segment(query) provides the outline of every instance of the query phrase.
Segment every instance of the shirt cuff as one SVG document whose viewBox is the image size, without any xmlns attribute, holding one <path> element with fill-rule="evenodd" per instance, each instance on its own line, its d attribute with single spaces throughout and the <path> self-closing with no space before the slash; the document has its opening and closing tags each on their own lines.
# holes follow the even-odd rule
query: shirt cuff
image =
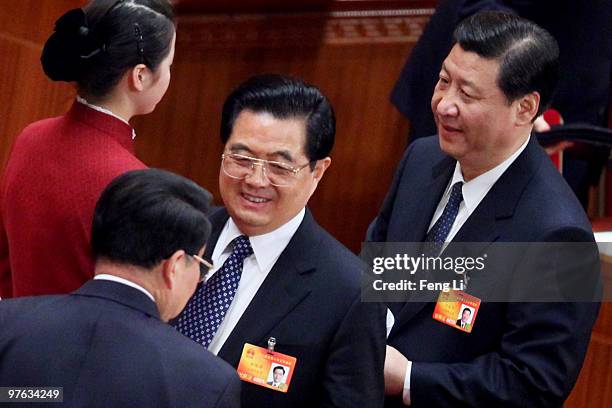
<svg viewBox="0 0 612 408">
<path fill-rule="evenodd" d="M 387 339 L 392 329 L 395 322 L 394 316 L 392 312 L 387 307 L 386 320 L 386 335 Z"/>
<path fill-rule="evenodd" d="M 406 373 L 404 381 L 403 396 L 403 403 L 407 406 L 411 404 L 410 393 L 410 379 L 411 375 L 412 361 L 408 360 L 406 369 Z"/>
</svg>

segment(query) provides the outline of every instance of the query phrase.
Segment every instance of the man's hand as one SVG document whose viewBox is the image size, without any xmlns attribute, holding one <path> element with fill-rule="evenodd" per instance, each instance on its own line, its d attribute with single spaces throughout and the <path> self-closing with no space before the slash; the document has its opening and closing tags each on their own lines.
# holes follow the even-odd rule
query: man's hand
<svg viewBox="0 0 612 408">
<path fill-rule="evenodd" d="M 408 361 L 398 350 L 391 346 L 387 345 L 386 348 L 386 353 L 384 370 L 385 388 L 385 394 L 392 396 L 402 396 L 403 392 L 404 384 Z"/>
</svg>

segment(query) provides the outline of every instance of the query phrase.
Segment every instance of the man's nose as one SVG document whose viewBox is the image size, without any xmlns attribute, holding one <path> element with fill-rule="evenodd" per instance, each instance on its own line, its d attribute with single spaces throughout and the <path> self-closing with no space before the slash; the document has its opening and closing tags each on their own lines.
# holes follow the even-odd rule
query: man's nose
<svg viewBox="0 0 612 408">
<path fill-rule="evenodd" d="M 269 184 L 269 180 L 266 175 L 265 168 L 264 170 L 265 163 L 253 163 L 253 167 L 251 173 L 244 179 L 248 184 L 259 187 L 264 187 Z"/>
<path fill-rule="evenodd" d="M 446 116 L 458 116 L 458 109 L 454 95 L 446 94 L 441 97 L 439 102 L 437 105 L 436 110 L 439 115 Z"/>
</svg>

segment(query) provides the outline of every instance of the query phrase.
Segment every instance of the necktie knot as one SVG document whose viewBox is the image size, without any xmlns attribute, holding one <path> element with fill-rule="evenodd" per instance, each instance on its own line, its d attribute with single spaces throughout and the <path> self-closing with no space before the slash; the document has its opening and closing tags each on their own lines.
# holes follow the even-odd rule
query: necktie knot
<svg viewBox="0 0 612 408">
<path fill-rule="evenodd" d="M 231 243 L 233 247 L 232 253 L 236 256 L 238 262 L 242 262 L 244 259 L 253 254 L 253 250 L 248 237 L 244 235 L 242 235 L 235 238 Z"/>
<path fill-rule="evenodd" d="M 449 198 L 449 205 L 457 206 L 457 208 L 462 201 L 463 201 L 462 188 L 463 182 L 459 181 L 460 182 L 457 182 L 452 186 Z"/>
</svg>

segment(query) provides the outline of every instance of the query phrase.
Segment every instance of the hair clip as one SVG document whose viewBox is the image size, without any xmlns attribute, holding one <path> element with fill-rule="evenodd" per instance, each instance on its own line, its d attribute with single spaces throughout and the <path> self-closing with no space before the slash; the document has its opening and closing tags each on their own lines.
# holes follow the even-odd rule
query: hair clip
<svg viewBox="0 0 612 408">
<path fill-rule="evenodd" d="M 134 29 L 136 37 L 137 45 L 137 50 L 140 56 L 141 62 L 145 63 L 143 44 L 143 37 L 141 29 L 138 23 L 134 23 Z"/>
</svg>

